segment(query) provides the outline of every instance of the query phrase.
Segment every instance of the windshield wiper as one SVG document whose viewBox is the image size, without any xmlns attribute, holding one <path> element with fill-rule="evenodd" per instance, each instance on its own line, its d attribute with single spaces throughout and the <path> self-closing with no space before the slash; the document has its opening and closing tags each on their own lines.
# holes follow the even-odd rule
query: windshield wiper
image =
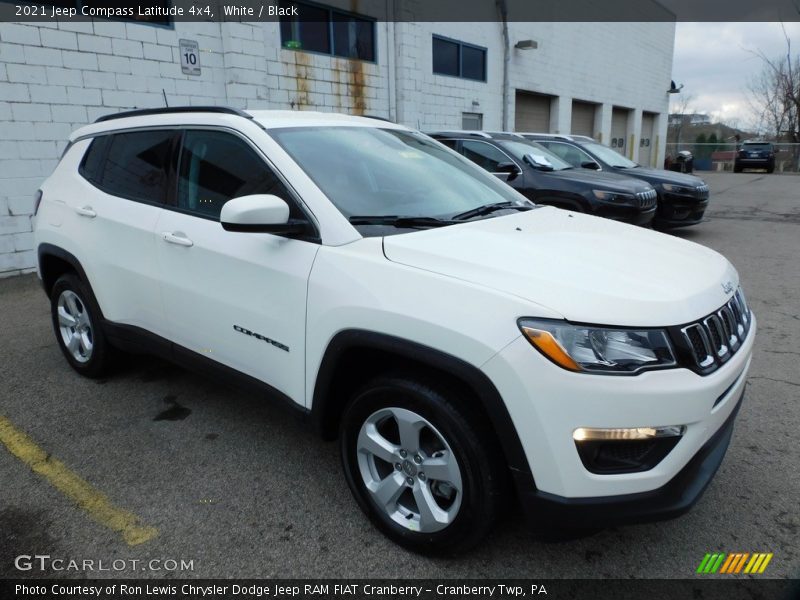
<svg viewBox="0 0 800 600">
<path fill-rule="evenodd" d="M 489 204 L 477 207 L 473 209 L 463 212 L 450 218 L 454 221 L 460 221 L 467 220 L 473 217 L 487 215 L 502 210 L 530 210 L 535 207 L 533 205 L 519 204 L 508 201 Z"/>
<path fill-rule="evenodd" d="M 362 216 L 353 216 L 349 217 L 349 222 L 354 225 L 380 225 L 391 226 L 399 228 L 425 228 L 438 227 L 453 224 L 451 220 L 444 220 L 433 217 L 413 216 L 383 215 L 366 215 Z"/>
</svg>

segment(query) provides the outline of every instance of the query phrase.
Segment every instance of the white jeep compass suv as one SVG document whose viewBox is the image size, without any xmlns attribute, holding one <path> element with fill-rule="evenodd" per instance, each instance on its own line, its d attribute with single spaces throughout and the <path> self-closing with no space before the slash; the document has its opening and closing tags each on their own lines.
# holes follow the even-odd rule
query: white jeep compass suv
<svg viewBox="0 0 800 600">
<path fill-rule="evenodd" d="M 345 476 L 359 506 L 392 539 L 416 551 L 453 553 L 476 543 L 488 532 L 506 500 L 516 498 L 533 523 L 583 527 L 670 518 L 686 511 L 697 501 L 723 459 L 742 397 L 756 328 L 734 268 L 725 258 L 705 247 L 628 225 L 532 203 L 479 167 L 423 134 L 377 119 L 308 112 L 258 111 L 195 107 L 136 111 L 108 116 L 75 132 L 56 170 L 40 188 L 35 230 L 39 277 L 50 299 L 55 334 L 68 363 L 83 376 L 100 377 L 118 350 L 151 352 L 257 388 L 303 413 L 326 439 L 338 439 Z"/>
</svg>

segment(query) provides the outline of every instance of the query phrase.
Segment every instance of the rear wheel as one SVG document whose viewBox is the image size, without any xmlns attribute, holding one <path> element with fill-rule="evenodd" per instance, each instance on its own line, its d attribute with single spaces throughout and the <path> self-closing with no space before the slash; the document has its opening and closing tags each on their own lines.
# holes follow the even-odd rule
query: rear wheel
<svg viewBox="0 0 800 600">
<path fill-rule="evenodd" d="M 101 327 L 101 314 L 90 288 L 75 273 L 68 273 L 61 276 L 55 283 L 51 292 L 51 313 L 54 330 L 58 344 L 71 367 L 84 376 L 95 378 L 100 377 L 105 373 L 110 361 L 112 350 L 107 341 Z"/>
<path fill-rule="evenodd" d="M 376 526 L 391 539 L 411 550 L 429 554 L 454 554 L 469 548 L 483 538 L 493 525 L 502 496 L 504 470 L 490 435 L 470 411 L 463 409 L 467 402 L 435 382 L 396 376 L 386 376 L 375 379 L 355 394 L 343 417 L 340 435 L 340 446 L 345 475 L 354 497 Z"/>
</svg>

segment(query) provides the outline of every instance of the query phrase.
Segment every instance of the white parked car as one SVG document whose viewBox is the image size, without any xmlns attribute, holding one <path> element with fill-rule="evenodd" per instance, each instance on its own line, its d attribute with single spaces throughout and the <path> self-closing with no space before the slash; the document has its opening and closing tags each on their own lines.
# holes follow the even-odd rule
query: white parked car
<svg viewBox="0 0 800 600">
<path fill-rule="evenodd" d="M 114 114 L 76 131 L 56 170 L 41 186 L 35 230 L 40 279 L 51 300 L 54 331 L 68 363 L 81 374 L 95 378 L 107 369 L 116 350 L 152 352 L 253 386 L 305 413 L 325 439 L 338 439 L 346 478 L 359 505 L 388 537 L 416 551 L 452 553 L 476 544 L 491 528 L 505 502 L 517 499 L 533 523 L 577 527 L 661 519 L 679 515 L 694 505 L 722 461 L 745 386 L 756 327 L 732 264 L 709 248 L 643 229 L 550 207 L 538 207 L 482 169 L 419 132 L 375 119 L 309 112 L 241 111 L 222 108 L 174 108 Z"/>
</svg>

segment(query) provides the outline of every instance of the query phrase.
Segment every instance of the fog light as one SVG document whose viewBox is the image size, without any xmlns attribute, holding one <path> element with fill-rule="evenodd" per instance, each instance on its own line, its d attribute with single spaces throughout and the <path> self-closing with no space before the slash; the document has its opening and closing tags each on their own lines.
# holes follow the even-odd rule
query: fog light
<svg viewBox="0 0 800 600">
<path fill-rule="evenodd" d="M 643 440 L 662 437 L 682 436 L 685 431 L 685 426 L 652 427 L 626 428 L 613 428 L 609 429 L 593 428 L 577 428 L 573 433 L 573 440 L 579 441 L 622 440 Z"/>
<path fill-rule="evenodd" d="M 661 462 L 679 442 L 686 429 L 682 424 L 673 426 L 626 428 L 578 428 L 573 433 L 573 438 L 582 463 L 588 471 L 598 474 L 617 474 L 647 471 Z"/>
</svg>

